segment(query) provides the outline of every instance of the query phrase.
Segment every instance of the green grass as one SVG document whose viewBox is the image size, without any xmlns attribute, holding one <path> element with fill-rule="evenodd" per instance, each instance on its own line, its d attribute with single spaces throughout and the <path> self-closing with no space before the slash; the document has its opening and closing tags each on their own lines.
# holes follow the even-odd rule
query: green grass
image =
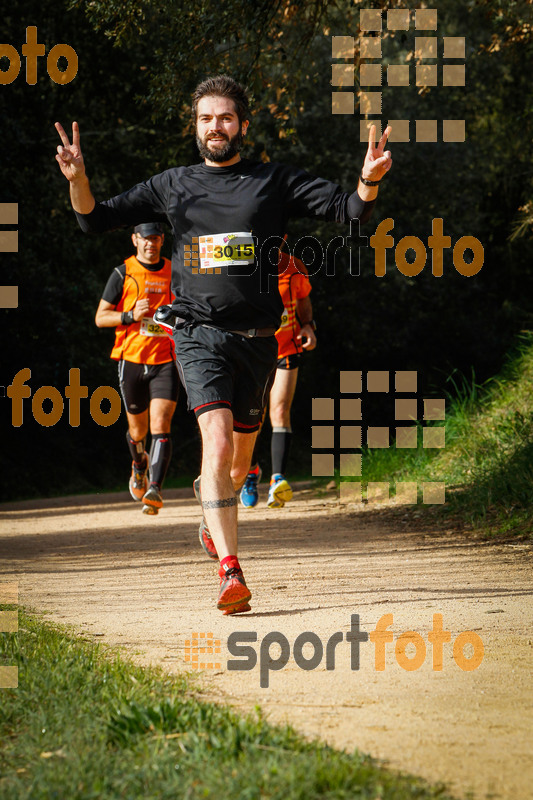
<svg viewBox="0 0 533 800">
<path fill-rule="evenodd" d="M 531 536 L 533 528 L 533 369 L 533 334 L 523 334 L 501 373 L 481 387 L 476 385 L 474 378 L 457 380 L 452 376 L 446 418 L 446 447 L 442 450 L 425 450 L 419 445 L 417 450 L 368 450 L 363 456 L 363 473 L 365 480 L 381 480 L 442 481 L 446 483 L 448 501 L 444 510 L 485 529 L 488 534 L 518 534 Z"/>
<path fill-rule="evenodd" d="M 102 647 L 19 611 L 19 633 L 1 635 L 2 663 L 19 665 L 19 688 L 0 690 L 0 798 L 35 800 L 107 800 L 123 798 L 199 800 L 209 798 L 220 800 L 295 800 L 418 799 L 444 797 L 442 785 L 431 787 L 416 778 L 397 775 L 378 766 L 369 756 L 340 752 L 318 742 L 307 742 L 289 727 L 271 727 L 259 713 L 240 717 L 227 707 L 200 701 L 196 676 L 171 677 L 156 669 L 143 669 Z"/>
</svg>

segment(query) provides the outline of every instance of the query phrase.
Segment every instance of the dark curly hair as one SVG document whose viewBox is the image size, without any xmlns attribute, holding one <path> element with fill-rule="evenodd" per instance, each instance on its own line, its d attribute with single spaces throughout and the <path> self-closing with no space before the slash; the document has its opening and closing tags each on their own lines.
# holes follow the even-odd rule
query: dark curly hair
<svg viewBox="0 0 533 800">
<path fill-rule="evenodd" d="M 218 75 L 206 79 L 197 86 L 193 95 L 192 110 L 192 116 L 194 124 L 196 124 L 197 114 L 197 106 L 200 99 L 206 96 L 211 96 L 228 97 L 233 100 L 240 123 L 250 118 L 248 97 L 244 87 L 228 75 Z"/>
</svg>

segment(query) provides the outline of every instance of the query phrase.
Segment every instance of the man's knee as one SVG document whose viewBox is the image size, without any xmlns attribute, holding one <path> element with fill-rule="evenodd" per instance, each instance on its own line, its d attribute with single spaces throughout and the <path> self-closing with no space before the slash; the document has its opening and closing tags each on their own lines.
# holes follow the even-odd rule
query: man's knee
<svg viewBox="0 0 533 800">
<path fill-rule="evenodd" d="M 286 426 L 290 425 L 291 403 L 290 401 L 283 401 L 271 405 L 270 414 L 271 423 L 273 427 Z"/>
<path fill-rule="evenodd" d="M 215 425 L 211 425 L 202 429 L 202 438 L 204 457 L 213 470 L 230 467 L 233 459 L 233 442 L 232 437 L 228 431 L 221 427 Z"/>
<path fill-rule="evenodd" d="M 131 417 L 128 421 L 128 425 L 129 433 L 133 441 L 137 442 L 145 439 L 148 432 L 148 424 L 146 420 L 132 420 Z"/>
<path fill-rule="evenodd" d="M 149 410 L 150 418 L 150 432 L 153 434 L 170 433 L 172 421 L 176 406 L 175 402 L 160 399 L 156 398 L 151 401 Z"/>
<path fill-rule="evenodd" d="M 158 415 L 150 418 L 150 431 L 152 435 L 170 433 L 171 430 L 172 414 L 170 415 Z"/>
</svg>

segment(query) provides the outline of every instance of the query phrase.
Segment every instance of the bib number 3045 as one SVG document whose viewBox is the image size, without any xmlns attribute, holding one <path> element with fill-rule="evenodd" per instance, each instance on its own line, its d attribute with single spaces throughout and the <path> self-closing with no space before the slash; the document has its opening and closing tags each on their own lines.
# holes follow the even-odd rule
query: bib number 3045
<svg viewBox="0 0 533 800">
<path fill-rule="evenodd" d="M 235 232 L 201 236 L 199 238 L 200 269 L 209 269 L 214 267 L 247 265 L 254 263 L 255 253 L 254 241 L 251 232 Z"/>
</svg>

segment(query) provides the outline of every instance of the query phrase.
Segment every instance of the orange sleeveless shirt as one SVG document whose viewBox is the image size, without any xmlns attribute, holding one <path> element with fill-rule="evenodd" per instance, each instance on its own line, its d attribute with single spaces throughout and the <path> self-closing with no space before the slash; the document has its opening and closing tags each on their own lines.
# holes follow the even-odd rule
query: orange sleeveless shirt
<svg viewBox="0 0 533 800">
<path fill-rule="evenodd" d="M 302 261 L 293 257 L 282 251 L 280 255 L 278 264 L 279 282 L 279 290 L 284 306 L 280 328 L 275 332 L 278 344 L 278 358 L 282 358 L 292 354 L 304 352 L 302 346 L 295 338 L 300 330 L 300 325 L 296 316 L 296 301 L 309 295 L 311 288 L 307 270 Z"/>
<path fill-rule="evenodd" d="M 142 266 L 134 255 L 125 261 L 126 271 L 122 296 L 116 307 L 116 311 L 131 311 L 138 299 L 147 297 L 150 302 L 149 315 L 138 322 L 126 326 L 122 325 L 116 326 L 115 343 L 111 353 L 111 359 L 154 365 L 166 363 L 174 360 L 174 342 L 153 320 L 153 314 L 161 305 L 170 304 L 173 298 L 171 290 L 171 262 L 164 257 L 164 265 L 159 271 L 151 271 Z"/>
</svg>

